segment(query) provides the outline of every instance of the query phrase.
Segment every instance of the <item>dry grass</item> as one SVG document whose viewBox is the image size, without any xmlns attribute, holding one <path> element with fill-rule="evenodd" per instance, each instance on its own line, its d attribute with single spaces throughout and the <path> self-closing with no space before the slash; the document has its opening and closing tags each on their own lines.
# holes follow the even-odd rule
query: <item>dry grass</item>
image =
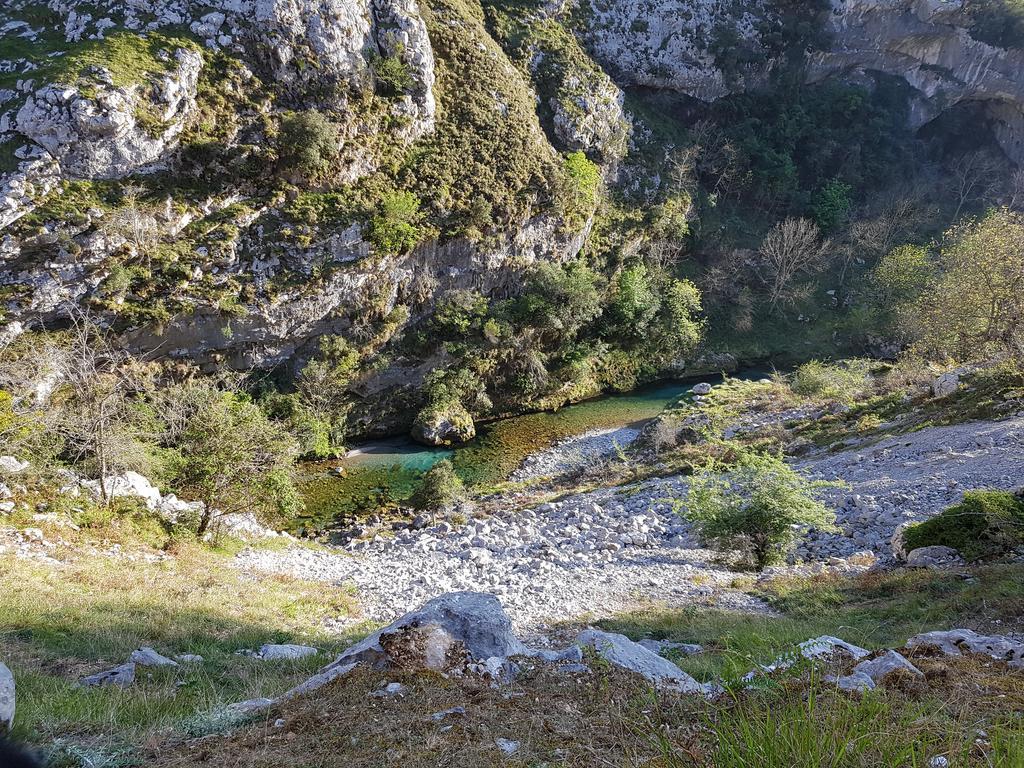
<svg viewBox="0 0 1024 768">
<path fill-rule="evenodd" d="M 884 692 L 862 696 L 844 693 L 806 673 L 778 681 L 770 690 L 748 691 L 713 702 L 652 692 L 641 678 L 595 663 L 593 674 L 566 674 L 548 666 L 533 666 L 510 686 L 492 687 L 475 677 L 445 678 L 434 675 L 360 670 L 310 698 L 292 702 L 233 733 L 166 742 L 153 750 L 146 764 L 158 768 L 213 766 L 220 768 L 523 768 L 530 766 L 594 767 L 598 766 L 812 768 L 827 766 L 921 766 L 930 756 L 947 755 L 956 766 L 1018 766 L 1013 757 L 1024 744 L 1024 673 L 987 658 L 916 659 L 928 677 L 924 682 L 890 679 Z M 406 696 L 396 699 L 375 699 L 369 694 L 391 680 L 409 686 Z M 504 756 L 494 741 L 500 737 L 521 743 L 515 755 Z M 430 715 L 460 705 L 466 712 L 435 721 Z M 976 743 L 979 728 L 987 735 Z"/>
</svg>

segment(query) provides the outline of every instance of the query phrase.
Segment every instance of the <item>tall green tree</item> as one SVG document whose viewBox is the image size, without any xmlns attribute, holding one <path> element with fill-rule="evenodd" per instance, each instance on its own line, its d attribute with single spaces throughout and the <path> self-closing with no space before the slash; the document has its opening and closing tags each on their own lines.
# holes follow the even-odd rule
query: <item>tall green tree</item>
<svg viewBox="0 0 1024 768">
<path fill-rule="evenodd" d="M 270 420 L 257 404 L 244 394 L 218 390 L 207 382 L 184 386 L 171 400 L 175 408 L 172 443 L 180 456 L 173 481 L 174 486 L 202 501 L 205 505 L 196 532 L 201 538 L 218 517 L 250 511 L 259 517 L 295 515 L 303 506 L 294 484 L 293 464 L 298 452 L 296 441 L 280 424 Z"/>
<path fill-rule="evenodd" d="M 982 219 L 969 221 L 953 227 L 946 234 L 934 261 L 935 276 L 902 312 L 903 321 L 917 338 L 917 347 L 927 356 L 967 360 L 993 354 L 1007 354 L 1024 361 L 1024 214 L 1005 209 L 993 210 Z"/>
</svg>

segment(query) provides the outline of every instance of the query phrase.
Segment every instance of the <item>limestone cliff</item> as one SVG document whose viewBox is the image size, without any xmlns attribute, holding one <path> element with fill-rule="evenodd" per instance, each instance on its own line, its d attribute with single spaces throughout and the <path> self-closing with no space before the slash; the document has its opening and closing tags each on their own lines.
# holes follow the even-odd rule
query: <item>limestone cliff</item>
<svg viewBox="0 0 1024 768">
<path fill-rule="evenodd" d="M 599 165 L 604 182 L 651 208 L 665 182 L 664 147 L 638 163 L 651 131 L 626 108 L 628 90 L 662 91 L 704 104 L 765 84 L 795 46 L 807 48 L 806 78 L 866 81 L 878 73 L 903 80 L 911 90 L 910 128 L 918 129 L 958 104 L 975 104 L 986 113 L 1008 158 L 1024 161 L 1024 52 L 978 38 L 961 0 L 837 0 L 795 8 L 783 0 L 736 3 L 713 0 L 610 0 L 529 5 L 471 0 L 154 0 L 149 2 L 53 0 L 48 4 L 15 0 L 0 9 L 3 64 L 0 73 L 0 319 L 8 326 L 2 335 L 61 322 L 72 306 L 88 306 L 116 329 L 133 349 L 165 357 L 271 368 L 302 358 L 319 334 L 344 334 L 374 349 L 430 313 L 438 298 L 466 288 L 490 296 L 512 295 L 525 269 L 538 262 L 572 260 L 587 244 L 596 203 L 594 193 L 580 194 L 563 166 L 568 152 L 583 153 Z M 419 379 L 428 360 L 392 351 L 359 385 L 370 393 Z M 398 189 L 413 195 L 399 243 L 380 232 Z M 288 138 L 288 117 L 313 114 L 330 130 L 316 138 Z M 283 169 L 284 155 L 309 155 L 316 172 Z M 661 212 L 678 210 L 683 228 L 694 207 L 680 196 Z"/>
</svg>

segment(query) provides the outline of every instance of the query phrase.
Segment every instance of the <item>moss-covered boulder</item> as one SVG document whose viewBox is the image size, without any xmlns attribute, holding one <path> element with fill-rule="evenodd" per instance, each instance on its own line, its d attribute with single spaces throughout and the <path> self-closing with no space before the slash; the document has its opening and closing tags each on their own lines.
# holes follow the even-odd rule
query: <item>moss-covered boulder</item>
<svg viewBox="0 0 1024 768">
<path fill-rule="evenodd" d="M 472 415 L 458 403 L 427 406 L 417 415 L 412 431 L 412 437 L 419 442 L 434 446 L 451 446 L 466 442 L 474 438 L 476 434 Z"/>
<path fill-rule="evenodd" d="M 937 546 L 952 547 L 968 561 L 1005 554 L 1024 544 L 1024 499 L 1021 495 L 1003 491 L 976 491 L 967 491 L 961 502 L 928 521 L 907 527 L 902 533 L 905 551 L 910 552 L 920 548 Z"/>
</svg>

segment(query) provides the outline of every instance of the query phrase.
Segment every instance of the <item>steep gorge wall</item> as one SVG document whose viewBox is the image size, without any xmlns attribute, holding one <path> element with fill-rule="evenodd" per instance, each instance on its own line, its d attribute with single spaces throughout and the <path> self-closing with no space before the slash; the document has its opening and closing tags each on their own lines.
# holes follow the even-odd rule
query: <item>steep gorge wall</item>
<svg viewBox="0 0 1024 768">
<path fill-rule="evenodd" d="M 469 1 L 435 14 L 434 23 L 481 56 L 465 72 L 454 67 L 466 54 L 438 48 L 429 31 L 429 6 L 406 0 L 157 0 L 149 3 L 52 1 L 48 6 L 58 32 L 42 23 L 27 0 L 18 0 L 3 11 L 10 58 L 0 81 L 0 145 L 10 156 L 0 180 L 0 279 L 8 337 L 18 329 L 59 322 L 72 306 L 90 302 L 110 284 L 126 251 L 139 257 L 124 229 L 105 226 L 124 210 L 105 210 L 90 187 L 79 195 L 67 182 L 184 177 L 182 137 L 198 124 L 217 123 L 202 138 L 239 152 L 240 162 L 266 163 L 259 150 L 271 140 L 261 125 L 281 111 L 316 106 L 343 126 L 345 169 L 336 183 L 351 186 L 389 164 L 401 172 L 401 160 L 383 157 L 378 146 L 422 149 L 448 111 L 472 88 L 486 91 L 490 117 L 523 123 L 521 134 L 540 165 L 557 163 L 557 151 L 583 150 L 604 165 L 607 178 L 631 147 L 621 89 L 636 86 L 668 90 L 708 102 L 766 81 L 782 53 L 772 36 L 781 24 L 779 6 L 770 0 L 740 4 L 699 0 L 603 0 L 580 8 L 547 6 L 527 13 L 532 36 L 520 63 L 487 34 L 480 8 Z M 588 218 L 570 221 L 551 206 L 534 200 L 496 232 L 429 239 L 406 255 L 378 252 L 367 240 L 366 224 L 348 217 L 293 226 L 285 212 L 293 201 L 241 180 L 196 191 L 192 178 L 172 189 L 156 218 L 167 239 L 179 239 L 181 282 L 166 290 L 177 301 L 168 317 L 131 319 L 124 337 L 137 350 L 243 366 L 275 367 L 299 353 L 320 333 L 350 332 L 357 318 L 407 306 L 412 320 L 428 315 L 435 297 L 456 289 L 508 293 L 531 263 L 573 259 L 587 240 Z M 929 0 L 836 0 L 821 19 L 828 46 L 809 57 L 809 77 L 858 79 L 876 71 L 901 78 L 915 91 L 910 118 L 916 129 L 960 102 L 982 103 L 1008 156 L 1021 162 L 1024 131 L 1024 54 L 976 40 L 964 24 L 962 2 Z M 403 93 L 367 109 L 359 94 L 372 87 L 374 63 L 387 56 L 399 58 L 411 81 Z M 208 70 L 224 58 L 237 64 L 230 81 Z M 211 118 L 209 82 L 229 101 Z M 448 86 L 438 84 L 439 56 L 450 56 Z M 523 177 L 519 198 L 537 194 L 526 171 L 512 169 Z M 392 379 L 400 361 L 366 385 L 370 390 Z M 498 79 L 480 84 L 482 61 L 492 67 Z M 465 162 L 486 166 L 492 158 L 464 156 Z M 431 152 L 457 145 L 444 135 Z M 594 58 L 577 50 L 571 29 Z"/>
<path fill-rule="evenodd" d="M 1018 164 L 1024 161 L 1024 50 L 1001 48 L 972 37 L 963 0 L 834 0 L 822 16 L 824 48 L 811 53 L 808 75 L 811 82 L 833 77 L 857 79 L 874 72 L 901 78 L 914 90 L 911 119 L 917 129 L 948 109 L 964 102 L 982 103 L 1005 153 Z M 771 70 L 779 65 L 781 53 L 769 39 L 780 23 L 780 5 L 769 0 L 740 4 L 706 0 L 607 0 L 586 5 L 576 29 L 596 58 L 623 87 L 638 86 L 670 90 L 708 102 L 764 82 Z M 800 11 L 808 24 L 814 11 Z"/>
</svg>

